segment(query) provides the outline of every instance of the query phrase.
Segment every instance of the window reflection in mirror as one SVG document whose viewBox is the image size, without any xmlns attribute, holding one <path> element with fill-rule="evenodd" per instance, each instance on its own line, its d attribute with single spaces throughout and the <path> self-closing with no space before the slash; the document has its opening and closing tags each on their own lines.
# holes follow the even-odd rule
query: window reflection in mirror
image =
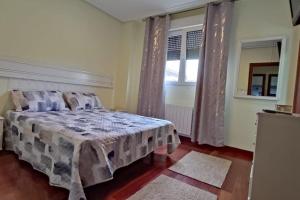
<svg viewBox="0 0 300 200">
<path fill-rule="evenodd" d="M 282 44 L 281 40 L 268 40 L 264 41 L 255 41 L 243 43 L 242 42 L 242 46 L 240 58 L 239 70 L 237 86 L 237 92 L 239 96 L 255 96 L 276 97 L 277 93 L 278 76 L 279 72 L 279 66 L 281 54 L 281 48 Z"/>
<path fill-rule="evenodd" d="M 279 69 L 279 62 L 268 62 L 264 63 L 250 63 L 249 68 L 248 86 L 248 90 L 247 94 L 249 95 L 256 96 L 271 96 L 276 97 L 277 85 L 277 80 Z"/>
</svg>

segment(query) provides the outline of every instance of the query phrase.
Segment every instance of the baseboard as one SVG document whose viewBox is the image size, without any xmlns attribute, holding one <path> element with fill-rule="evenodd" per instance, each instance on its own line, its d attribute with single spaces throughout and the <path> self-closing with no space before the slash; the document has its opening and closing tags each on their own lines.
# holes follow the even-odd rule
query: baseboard
<svg viewBox="0 0 300 200">
<path fill-rule="evenodd" d="M 200 145 L 191 141 L 191 138 L 183 136 L 179 136 L 182 144 L 190 146 L 195 146 L 193 147 L 199 148 L 199 147 L 203 149 L 216 149 L 224 151 L 227 151 L 236 154 L 242 155 L 243 157 L 247 157 L 249 159 L 253 159 L 253 152 L 251 151 L 246 150 L 237 148 L 235 147 L 228 146 L 220 147 L 216 147 L 209 145 L 206 144 Z"/>
</svg>

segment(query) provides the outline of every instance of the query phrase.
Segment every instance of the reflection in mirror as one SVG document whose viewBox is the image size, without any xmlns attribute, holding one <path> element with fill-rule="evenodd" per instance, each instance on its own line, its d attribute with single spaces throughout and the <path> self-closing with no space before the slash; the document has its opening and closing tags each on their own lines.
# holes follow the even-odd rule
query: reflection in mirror
<svg viewBox="0 0 300 200">
<path fill-rule="evenodd" d="M 276 97 L 277 85 L 277 80 L 279 69 L 279 62 L 267 62 L 265 63 L 250 63 L 248 82 L 248 90 L 247 94 L 249 95 L 256 96 L 271 96 Z"/>
<path fill-rule="evenodd" d="M 237 96 L 254 96 L 277 97 L 277 89 L 279 69 L 279 65 L 281 57 L 281 52 L 282 40 L 267 40 L 265 41 L 256 41 L 246 42 L 242 43 L 242 46 L 240 58 L 239 70 L 237 86 Z"/>
</svg>

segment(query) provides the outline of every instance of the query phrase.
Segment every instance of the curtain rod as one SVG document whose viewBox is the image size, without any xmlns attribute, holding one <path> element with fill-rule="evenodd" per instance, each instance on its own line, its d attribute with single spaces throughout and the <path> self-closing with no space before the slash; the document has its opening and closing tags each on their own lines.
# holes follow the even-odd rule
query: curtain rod
<svg viewBox="0 0 300 200">
<path fill-rule="evenodd" d="M 154 15 L 155 16 L 163 16 L 168 14 L 171 15 L 178 14 L 191 11 L 196 10 L 203 8 L 205 8 L 206 4 L 204 5 L 202 5 L 197 7 L 186 9 L 181 10 L 173 12 L 168 12 L 160 14 Z M 210 2 L 211 3 L 219 3 L 223 1 L 224 0 L 218 0 Z M 144 19 L 143 17 L 143 21 L 144 21 L 149 17 L 145 17 Z M 230 0 L 233 1 L 241 1 L 239 0 Z M 148 16 L 151 17 L 153 16 Z"/>
</svg>

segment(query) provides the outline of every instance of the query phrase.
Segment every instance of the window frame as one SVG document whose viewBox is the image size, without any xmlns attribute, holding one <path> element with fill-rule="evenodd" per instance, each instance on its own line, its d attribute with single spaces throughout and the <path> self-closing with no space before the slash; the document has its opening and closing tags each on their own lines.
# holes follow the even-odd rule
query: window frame
<svg viewBox="0 0 300 200">
<path fill-rule="evenodd" d="M 167 85 L 184 86 L 195 86 L 196 84 L 196 82 L 186 82 L 185 79 L 186 58 L 186 48 L 187 32 L 201 30 L 202 32 L 203 26 L 201 25 L 197 25 L 189 27 L 174 30 L 170 30 L 168 34 L 168 38 L 173 36 L 177 36 L 181 35 L 181 41 L 180 60 L 180 64 L 178 77 L 178 81 L 165 81 L 166 86 Z M 167 63 L 167 58 L 166 61 Z"/>
</svg>

